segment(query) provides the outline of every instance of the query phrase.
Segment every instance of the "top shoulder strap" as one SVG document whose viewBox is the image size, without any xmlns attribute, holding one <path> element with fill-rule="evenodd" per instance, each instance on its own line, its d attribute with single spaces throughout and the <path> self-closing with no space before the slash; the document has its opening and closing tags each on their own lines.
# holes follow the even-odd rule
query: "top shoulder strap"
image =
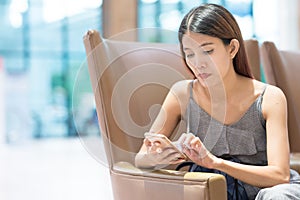
<svg viewBox="0 0 300 200">
<path fill-rule="evenodd" d="M 193 98 L 193 88 L 194 80 L 192 80 L 190 84 L 190 98 Z"/>
<path fill-rule="evenodd" d="M 264 94 L 268 85 L 269 84 L 265 84 L 263 91 L 261 94 L 262 98 Z"/>
</svg>

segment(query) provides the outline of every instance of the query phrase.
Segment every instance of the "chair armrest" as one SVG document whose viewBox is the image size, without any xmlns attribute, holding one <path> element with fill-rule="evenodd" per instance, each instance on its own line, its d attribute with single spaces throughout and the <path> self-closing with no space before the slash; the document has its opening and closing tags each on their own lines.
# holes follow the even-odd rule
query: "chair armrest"
<svg viewBox="0 0 300 200">
<path fill-rule="evenodd" d="M 208 181 L 209 193 L 210 199 L 222 199 L 225 197 L 226 200 L 227 198 L 227 189 L 226 180 L 224 176 L 219 174 L 210 173 L 198 172 L 189 172 L 185 174 L 185 179 L 190 180 L 201 180 L 205 179 Z"/>
<path fill-rule="evenodd" d="M 114 166 L 111 172 L 112 176 L 112 180 L 114 186 L 119 185 L 119 188 L 112 188 L 117 190 L 114 193 L 120 193 L 120 189 L 124 194 L 124 185 L 128 185 L 125 187 L 127 188 L 131 186 L 136 185 L 135 187 L 144 187 L 145 192 L 148 196 L 150 192 L 153 198 L 154 193 L 160 192 L 152 199 L 170 199 L 173 191 L 178 191 L 182 190 L 181 194 L 176 196 L 175 195 L 175 199 L 181 199 L 198 200 L 207 199 L 226 200 L 227 198 L 226 180 L 224 176 L 219 174 L 199 172 L 190 172 L 170 170 L 161 169 L 159 170 L 142 170 L 137 168 L 131 164 L 126 162 L 119 162 L 114 164 Z M 144 198 L 144 194 L 140 194 L 138 198 Z M 134 199 L 132 195 L 130 199 Z M 174 193 L 172 199 L 174 200 Z"/>
</svg>

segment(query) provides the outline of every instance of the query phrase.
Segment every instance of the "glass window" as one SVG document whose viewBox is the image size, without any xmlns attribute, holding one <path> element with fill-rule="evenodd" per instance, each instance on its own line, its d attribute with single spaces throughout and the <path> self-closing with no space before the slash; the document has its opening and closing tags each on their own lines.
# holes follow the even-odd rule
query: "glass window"
<svg viewBox="0 0 300 200">
<path fill-rule="evenodd" d="M 77 134 L 73 124 L 72 113 L 72 94 L 74 79 L 81 65 L 85 60 L 85 51 L 83 43 L 83 37 L 88 29 L 93 29 L 102 30 L 102 0 L 12 0 L 0 3 L 0 11 L 3 15 L 0 25 L 5 31 L 0 32 L 0 56 L 5 74 L 5 79 L 7 84 L 5 84 L 5 114 L 6 124 L 5 129 L 7 142 L 13 142 L 25 138 L 42 137 L 72 136 Z M 95 116 L 94 110 L 88 110 L 88 116 L 92 118 Z M 83 105 L 82 110 L 86 109 Z M 89 89 L 87 92 L 92 93 Z"/>
<path fill-rule="evenodd" d="M 138 20 L 138 28 L 145 28 L 154 27 L 168 30 L 177 31 L 179 27 L 181 21 L 183 17 L 190 9 L 203 3 L 214 3 L 222 5 L 228 9 L 235 17 L 241 28 L 244 39 L 246 39 L 254 37 L 253 16 L 252 8 L 253 0 L 199 0 L 198 2 L 185 0 L 139 0 L 138 11 L 139 15 Z M 154 36 L 139 36 L 144 41 L 152 41 L 163 42 L 170 41 L 169 36 L 155 35 L 160 38 L 153 39 Z M 177 42 L 177 38 L 174 38 L 173 42 L 176 43 Z"/>
</svg>

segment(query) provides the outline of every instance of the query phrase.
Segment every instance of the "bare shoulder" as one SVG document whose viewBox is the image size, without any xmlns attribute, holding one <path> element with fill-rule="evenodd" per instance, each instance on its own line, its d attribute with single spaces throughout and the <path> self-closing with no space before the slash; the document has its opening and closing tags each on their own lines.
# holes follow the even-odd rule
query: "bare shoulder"
<svg viewBox="0 0 300 200">
<path fill-rule="evenodd" d="M 190 86 L 190 85 L 193 80 L 183 80 L 179 81 L 174 84 L 173 85 L 170 90 L 170 92 L 171 92 L 175 95 L 181 98 L 188 96 L 190 89 L 189 90 Z"/>
<path fill-rule="evenodd" d="M 267 101 L 269 103 L 273 101 L 284 100 L 286 99 L 285 95 L 281 89 L 279 87 L 272 85 L 261 82 L 262 81 L 253 80 L 256 89 L 257 88 L 257 93 L 262 93 L 265 88 L 264 99 L 264 101 Z"/>
<path fill-rule="evenodd" d="M 271 85 L 267 85 L 266 92 L 265 90 L 264 100 L 268 100 L 269 103 L 275 103 L 279 101 L 286 101 L 286 98 L 284 93 L 279 87 Z"/>
<path fill-rule="evenodd" d="M 268 114 L 271 113 L 277 112 L 277 114 L 279 114 L 278 112 L 285 112 L 287 108 L 287 104 L 286 97 L 283 91 L 278 87 L 271 85 L 267 85 L 263 99 L 262 105 L 263 111 L 265 117 L 268 117 Z"/>
</svg>

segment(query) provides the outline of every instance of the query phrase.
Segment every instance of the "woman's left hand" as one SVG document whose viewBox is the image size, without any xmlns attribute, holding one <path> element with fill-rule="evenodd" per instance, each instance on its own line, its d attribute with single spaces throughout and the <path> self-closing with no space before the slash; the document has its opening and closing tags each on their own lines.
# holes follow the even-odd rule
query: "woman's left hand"
<svg viewBox="0 0 300 200">
<path fill-rule="evenodd" d="M 191 133 L 185 134 L 187 133 L 183 133 L 179 139 L 178 141 L 181 145 L 184 153 L 194 162 L 199 165 L 208 168 L 214 168 L 215 164 L 221 160 L 215 156 L 208 151 L 203 144 L 200 139 L 193 134 Z"/>
</svg>

